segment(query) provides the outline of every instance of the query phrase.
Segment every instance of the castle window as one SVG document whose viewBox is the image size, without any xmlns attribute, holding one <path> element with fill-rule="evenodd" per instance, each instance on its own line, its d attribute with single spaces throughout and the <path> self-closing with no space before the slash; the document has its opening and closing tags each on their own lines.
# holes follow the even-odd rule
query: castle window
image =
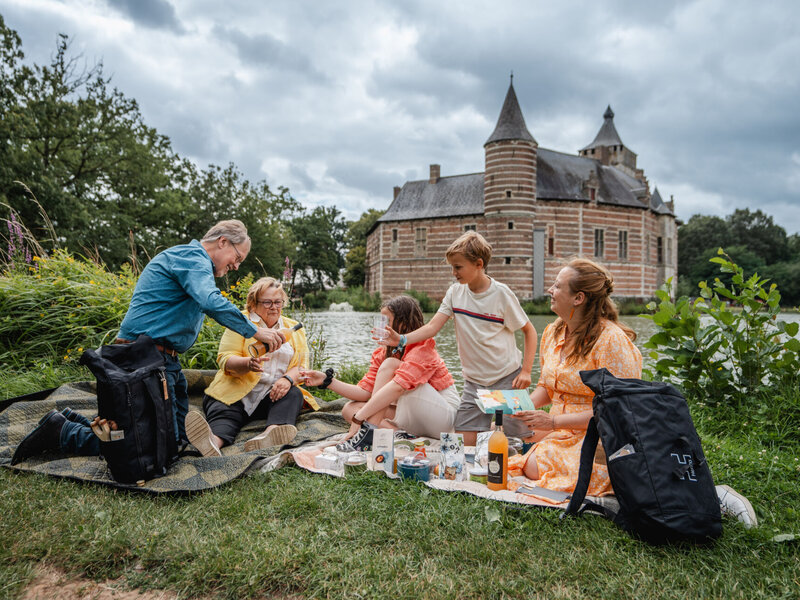
<svg viewBox="0 0 800 600">
<path fill-rule="evenodd" d="M 619 231 L 618 259 L 623 260 L 627 260 L 628 256 L 628 231 Z"/>
<path fill-rule="evenodd" d="M 590 188 L 589 191 L 590 195 L 590 199 L 591 201 L 595 201 L 596 197 L 596 192 L 595 188 Z"/>
<path fill-rule="evenodd" d="M 393 228 L 392 231 L 391 247 L 390 252 L 392 257 L 396 257 L 398 255 L 399 247 L 399 234 L 397 228 Z"/>
<path fill-rule="evenodd" d="M 657 239 L 657 264 L 663 264 L 664 260 L 663 251 L 663 238 L 659 236 Z"/>
<path fill-rule="evenodd" d="M 464 231 L 476 231 L 476 225 L 474 224 L 466 224 L 468 225 L 464 225 Z"/>
<path fill-rule="evenodd" d="M 512 191 L 510 190 L 506 190 L 505 192 L 506 198 L 511 198 L 512 194 Z"/>
<path fill-rule="evenodd" d="M 548 255 L 553 257 L 554 253 L 554 239 L 551 235 L 549 238 L 548 236 Z"/>
<path fill-rule="evenodd" d="M 667 264 L 673 264 L 672 247 L 672 238 L 667 238 L 667 251 L 666 260 Z"/>
<path fill-rule="evenodd" d="M 511 264 L 511 257 L 505 257 L 505 264 Z"/>
<path fill-rule="evenodd" d="M 601 259 L 604 255 L 604 229 L 594 229 L 594 256 Z"/>
<path fill-rule="evenodd" d="M 426 255 L 427 247 L 427 228 L 422 227 L 416 228 L 415 239 L 415 256 L 421 257 Z"/>
<path fill-rule="evenodd" d="M 507 226 L 509 230 L 515 229 L 514 228 L 514 223 L 515 222 L 511 221 L 507 223 Z"/>
</svg>

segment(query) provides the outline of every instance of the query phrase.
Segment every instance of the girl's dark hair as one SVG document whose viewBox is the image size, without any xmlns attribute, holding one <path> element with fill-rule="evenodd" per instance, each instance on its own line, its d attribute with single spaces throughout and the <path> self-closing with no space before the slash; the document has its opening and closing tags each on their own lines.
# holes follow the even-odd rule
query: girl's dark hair
<svg viewBox="0 0 800 600">
<path fill-rule="evenodd" d="M 424 325 L 424 317 L 419 302 L 411 296 L 405 295 L 399 295 L 383 302 L 380 308 L 386 308 L 392 313 L 393 317 L 392 329 L 399 334 L 406 334 L 419 328 Z M 390 357 L 394 348 L 388 346 L 386 357 Z"/>
</svg>

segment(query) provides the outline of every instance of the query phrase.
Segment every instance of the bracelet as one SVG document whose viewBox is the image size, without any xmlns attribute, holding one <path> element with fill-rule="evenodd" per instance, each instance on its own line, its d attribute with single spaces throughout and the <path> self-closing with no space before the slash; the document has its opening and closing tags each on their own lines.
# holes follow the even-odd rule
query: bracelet
<svg viewBox="0 0 800 600">
<path fill-rule="evenodd" d="M 407 339 L 405 335 L 400 335 L 400 338 L 397 346 L 393 352 L 391 353 L 396 354 L 401 354 L 404 352 L 405 346 L 407 342 Z"/>
<path fill-rule="evenodd" d="M 286 379 L 289 381 L 290 385 L 294 385 L 294 380 L 287 374 L 285 374 L 281 377 Z"/>
<path fill-rule="evenodd" d="M 364 423 L 364 419 L 359 420 L 359 419 L 356 418 L 355 413 L 351 418 L 351 419 L 354 424 L 361 425 Z"/>
<path fill-rule="evenodd" d="M 327 389 L 332 382 L 335 373 L 334 369 L 330 367 L 326 369 L 325 374 L 326 375 L 324 381 L 317 387 L 320 389 Z"/>
</svg>

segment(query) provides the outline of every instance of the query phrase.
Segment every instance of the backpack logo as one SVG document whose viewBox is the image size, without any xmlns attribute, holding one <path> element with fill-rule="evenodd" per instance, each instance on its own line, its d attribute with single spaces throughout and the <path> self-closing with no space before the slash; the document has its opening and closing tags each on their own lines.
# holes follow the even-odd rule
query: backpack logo
<svg viewBox="0 0 800 600">
<path fill-rule="evenodd" d="M 695 471 L 694 469 L 692 456 L 688 454 L 683 454 L 681 455 L 674 453 L 669 454 L 675 459 L 679 465 L 687 465 L 687 468 L 683 469 L 684 472 L 680 479 L 685 481 L 688 477 L 688 481 L 697 482 Z"/>
</svg>

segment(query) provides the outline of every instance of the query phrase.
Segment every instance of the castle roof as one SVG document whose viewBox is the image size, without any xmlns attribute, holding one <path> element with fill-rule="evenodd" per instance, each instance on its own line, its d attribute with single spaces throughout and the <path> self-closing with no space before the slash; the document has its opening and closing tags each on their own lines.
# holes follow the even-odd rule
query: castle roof
<svg viewBox="0 0 800 600">
<path fill-rule="evenodd" d="M 613 123 L 614 114 L 609 104 L 604 114 L 604 122 L 597 134 L 593 142 L 580 150 L 581 151 L 604 146 L 624 145 Z"/>
<path fill-rule="evenodd" d="M 521 140 L 530 141 L 536 143 L 536 141 L 528 130 L 514 90 L 513 81 L 510 85 L 494 131 L 484 145 L 494 142 L 509 140 Z"/>
<path fill-rule="evenodd" d="M 650 204 L 651 209 L 658 214 L 673 214 L 662 198 L 656 186 L 651 197 Z"/>
<path fill-rule="evenodd" d="M 614 167 L 603 165 L 595 159 L 539 148 L 537 152 L 537 201 L 557 200 L 590 201 L 584 184 L 593 177 L 598 183 L 597 200 L 599 204 L 633 207 L 643 209 L 650 208 L 659 214 L 671 214 L 669 209 L 658 195 L 659 204 L 654 207 L 652 198 L 648 206 L 646 184 Z M 384 222 L 484 214 L 484 173 L 441 177 L 435 184 L 427 180 L 406 182 L 386 212 L 378 221 Z"/>
</svg>

